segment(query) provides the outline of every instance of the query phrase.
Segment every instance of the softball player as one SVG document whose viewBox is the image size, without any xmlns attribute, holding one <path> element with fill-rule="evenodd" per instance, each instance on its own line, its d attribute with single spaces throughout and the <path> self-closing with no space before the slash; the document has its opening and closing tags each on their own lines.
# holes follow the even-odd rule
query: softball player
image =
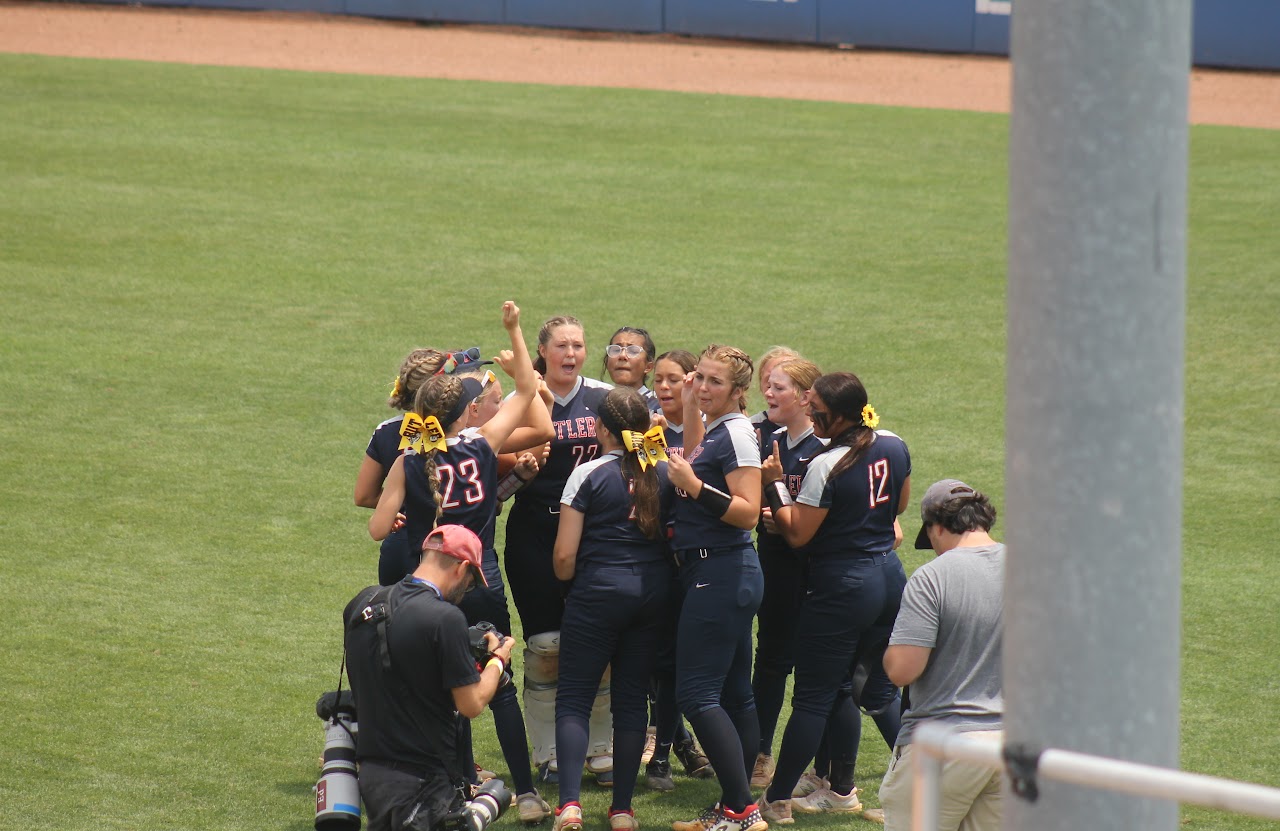
<svg viewBox="0 0 1280 831">
<path fill-rule="evenodd" d="M 604 673 L 610 668 L 615 782 L 609 819 L 612 831 L 634 831 L 638 828 L 631 805 L 646 734 L 648 684 L 669 602 L 673 571 L 666 543 L 666 516 L 672 493 L 664 461 L 650 461 L 648 449 L 662 446 L 652 441 L 648 408 L 636 390 L 619 386 L 606 395 L 597 414 L 597 438 L 604 456 L 575 468 L 563 490 L 554 558 L 556 576 L 572 583 L 560 631 L 559 685 L 556 701 L 556 747 L 562 769 L 555 831 L 579 831 L 583 825 L 580 802 L 581 772 L 586 759 L 591 711 Z"/>
<path fill-rule="evenodd" d="M 797 351 L 785 346 L 773 346 L 764 352 L 760 357 L 757 363 L 757 381 L 759 390 L 762 396 L 766 394 L 772 369 L 778 364 L 787 360 L 798 359 L 802 357 Z M 750 417 L 750 421 L 757 431 L 757 436 L 762 446 L 767 448 L 765 439 L 774 433 L 781 425 L 770 420 L 767 409 Z"/>
<path fill-rule="evenodd" d="M 587 354 L 582 325 L 575 317 L 559 316 L 547 320 L 539 330 L 536 368 L 553 395 L 552 416 L 554 432 L 546 458 L 537 476 L 516 494 L 507 520 L 504 565 L 525 638 L 525 710 L 534 748 L 534 762 L 540 765 L 545 782 L 556 777 L 554 745 L 554 701 L 559 644 L 557 636 L 564 610 L 564 587 L 554 574 L 552 559 L 560 512 L 560 499 L 569 476 L 578 465 L 595 460 L 600 454 L 595 430 L 599 406 L 610 385 L 581 376 Z M 612 761 L 602 758 L 591 770 L 606 777 L 612 766 Z"/>
<path fill-rule="evenodd" d="M 381 422 L 375 429 L 366 449 L 354 488 L 354 502 L 358 507 L 376 508 L 388 473 L 400 455 L 402 415 Z M 414 349 L 404 360 L 396 376 L 388 403 L 391 408 L 404 412 L 412 410 L 414 397 L 421 384 L 439 370 L 449 353 L 429 348 Z M 404 529 L 399 529 L 382 539 L 378 569 L 380 585 L 391 585 L 416 568 L 421 552 L 411 552 Z"/>
<path fill-rule="evenodd" d="M 839 758 L 833 741 L 829 786 L 793 800 L 792 791 L 818 747 L 841 686 L 859 662 L 879 665 L 879 660 L 866 661 L 868 648 L 883 649 L 897 613 L 906 577 L 895 551 L 895 520 L 909 500 L 911 463 L 906 444 L 892 432 L 875 430 L 879 421 L 858 378 L 850 373 L 832 373 L 816 379 L 808 401 L 816 436 L 831 440 L 828 448 L 811 459 L 794 502 L 783 480 L 784 472 L 778 453 L 764 463 L 765 494 L 776 526 L 789 546 L 807 546 L 806 596 L 800 612 L 800 631 L 821 634 L 822 648 L 797 651 L 791 716 L 784 733 L 775 775 L 761 806 L 768 821 L 780 823 L 790 822 L 792 811 L 853 813 L 862 810 L 853 781 L 855 758 Z M 885 677 L 879 693 L 891 700 L 896 693 Z M 864 705 L 870 709 L 875 703 L 864 688 Z"/>
<path fill-rule="evenodd" d="M 776 531 L 769 508 L 765 506 L 757 532 L 757 547 L 765 582 L 765 589 L 758 616 L 754 677 L 752 683 L 760 724 L 760 744 L 752 772 L 751 785 L 766 788 L 771 782 L 775 766 L 772 754 L 773 739 L 785 695 L 786 679 L 793 669 L 800 607 L 804 597 L 804 550 L 790 548 Z M 809 460 L 825 448 L 826 442 L 815 435 L 808 413 L 808 395 L 813 382 L 822 374 L 816 365 L 803 359 L 777 361 L 768 377 L 765 394 L 767 420 L 781 425 L 777 431 L 765 437 L 761 448 L 763 460 L 776 453 L 781 464 L 784 483 L 793 499 L 797 494 Z"/>
<path fill-rule="evenodd" d="M 437 522 L 461 525 L 478 534 L 484 550 L 482 561 L 488 586 L 470 591 L 459 604 L 471 625 L 485 619 L 505 634 L 512 629 L 493 546 L 497 487 L 497 453 L 530 413 L 542 412 L 542 420 L 528 428 L 544 438 L 552 433 L 547 409 L 531 406 L 539 386 L 519 325 L 519 308 L 509 300 L 503 307 L 503 322 L 512 343 L 512 351 L 502 351 L 496 361 L 515 379 L 516 391 L 481 427 L 466 429 L 475 401 L 483 399 L 497 379 L 487 371 L 485 381 L 474 377 L 438 374 L 424 381 L 417 392 L 414 409 L 421 443 L 414 441 L 392 468 L 369 528 L 375 539 L 390 532 L 401 509 L 410 548 L 420 550 L 422 542 Z M 506 685 L 494 697 L 490 705 L 494 715 L 496 731 L 518 795 L 517 804 L 522 822 L 540 822 L 551 813 L 534 788 L 524 725 L 514 685 Z"/>
<path fill-rule="evenodd" d="M 615 332 L 606 348 L 603 366 L 614 385 L 635 389 L 642 397 L 650 411 L 658 412 L 659 408 L 656 396 L 647 386 L 650 372 L 654 371 L 656 347 L 648 331 L 642 328 L 623 326 Z"/>
<path fill-rule="evenodd" d="M 755 432 L 741 408 L 753 375 L 750 357 L 737 348 L 713 345 L 705 350 L 681 393 L 685 403 L 685 457 L 670 456 L 669 475 L 677 489 L 673 541 L 686 594 L 679 619 L 677 639 L 677 701 L 713 765 L 721 785 L 721 800 L 693 821 L 672 823 L 674 831 L 764 831 L 768 828 L 751 796 L 747 777 L 759 743 L 759 728 L 750 682 L 752 622 L 763 593 L 763 578 L 750 534 L 760 516 L 760 451 Z M 703 426 L 698 411 L 708 420 Z"/>
<path fill-rule="evenodd" d="M 684 594 L 679 581 L 674 579 L 672 591 L 672 608 L 664 617 L 654 675 L 654 747 L 646 768 L 646 786 L 656 790 L 669 791 L 674 789 L 669 757 L 673 749 L 689 776 L 696 778 L 709 778 L 715 774 L 707 758 L 687 730 L 676 703 L 675 693 L 676 649 L 676 626 Z M 660 418 L 655 419 L 663 426 L 668 455 L 684 455 L 684 406 L 682 391 L 686 376 L 696 368 L 698 358 L 686 350 L 672 350 L 657 357 L 655 362 L 653 388 L 660 407 Z"/>
</svg>

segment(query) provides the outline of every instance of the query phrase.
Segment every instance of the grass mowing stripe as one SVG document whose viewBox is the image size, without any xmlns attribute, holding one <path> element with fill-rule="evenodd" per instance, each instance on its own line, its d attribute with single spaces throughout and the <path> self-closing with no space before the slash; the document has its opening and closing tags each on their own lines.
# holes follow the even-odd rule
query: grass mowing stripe
<svg viewBox="0 0 1280 831">
<path fill-rule="evenodd" d="M 797 346 L 827 369 L 852 368 L 864 378 L 885 424 L 910 443 L 917 484 L 952 474 L 980 483 L 1003 505 L 1006 123 L 1005 116 L 635 91 L 538 87 L 0 55 L 0 448 L 2 597 L 17 614 L 3 682 L 15 725 L 0 754 L 1 828 L 308 828 L 321 734 L 311 703 L 336 680 L 341 605 L 374 575 L 375 551 L 349 493 L 364 441 L 385 410 L 386 383 L 412 345 L 499 347 L 498 304 L 510 296 L 522 303 L 529 338 L 543 317 L 569 311 L 585 320 L 593 370 L 604 338 L 620 324 L 647 325 L 662 349 L 728 341 L 757 354 L 775 341 Z M 1279 259 L 1280 132 L 1195 127 L 1191 139 L 1184 574 L 1183 761 L 1188 769 L 1280 785 L 1280 695 L 1274 675 L 1280 583 L 1267 543 L 1276 513 L 1280 291 L 1271 276 Z M 640 820 L 655 829 L 714 800 L 714 784 L 681 780 L 675 796 L 638 795 Z M 870 805 L 888 755 L 868 721 L 857 778 Z M 1260 822 L 1187 809 L 1189 827 L 1258 828 Z M 502 767 L 488 719 L 478 723 L 479 759 Z M 602 814 L 608 796 L 588 788 L 587 813 Z"/>
</svg>

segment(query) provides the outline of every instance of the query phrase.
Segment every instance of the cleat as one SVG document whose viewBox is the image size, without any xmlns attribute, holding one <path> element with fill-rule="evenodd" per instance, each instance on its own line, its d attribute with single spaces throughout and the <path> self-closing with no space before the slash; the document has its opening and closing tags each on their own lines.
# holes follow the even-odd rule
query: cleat
<svg viewBox="0 0 1280 831">
<path fill-rule="evenodd" d="M 609 822 L 611 831 L 639 831 L 639 825 L 634 816 L 634 810 L 616 811 L 611 810 L 609 814 Z"/>
<path fill-rule="evenodd" d="M 758 788 L 767 788 L 772 782 L 775 770 L 775 761 L 771 755 L 759 753 L 756 758 L 750 780 L 750 786 Z"/>
<path fill-rule="evenodd" d="M 811 771 L 802 775 L 792 792 L 792 798 L 805 797 L 819 789 L 829 787 L 829 781 L 824 777 L 820 777 L 815 773 Z"/>
<path fill-rule="evenodd" d="M 672 750 L 683 765 L 687 774 L 693 778 L 711 778 L 715 775 L 709 760 L 698 746 L 695 740 L 691 738 L 685 741 L 674 744 Z"/>
<path fill-rule="evenodd" d="M 859 790 L 855 788 L 847 795 L 837 794 L 828 787 L 818 789 L 804 797 L 792 798 L 791 803 L 792 810 L 797 813 L 815 814 L 820 813 L 844 814 L 851 813 L 860 813 L 863 809 L 857 795 Z"/>
<path fill-rule="evenodd" d="M 703 811 L 697 818 L 687 821 L 676 821 L 671 824 L 672 831 L 708 831 L 721 820 L 721 810 L 718 803 Z"/>
<path fill-rule="evenodd" d="M 645 771 L 645 783 L 648 788 L 666 792 L 675 790 L 675 784 L 671 775 L 671 769 L 669 760 L 651 760 L 647 765 Z"/>
<path fill-rule="evenodd" d="M 641 765 L 647 765 L 651 761 L 656 749 L 656 729 L 653 727 L 649 727 L 646 733 L 646 739 L 643 754 L 642 752 Z"/>
<path fill-rule="evenodd" d="M 708 831 L 768 831 L 769 826 L 764 819 L 760 810 L 756 804 L 747 805 L 741 814 L 736 814 L 726 808 L 722 812 L 718 822 Z"/>
<path fill-rule="evenodd" d="M 546 801 L 542 799 L 537 791 L 532 791 L 516 796 L 516 805 L 520 821 L 525 824 L 537 824 L 552 816 L 554 812 Z"/>
<path fill-rule="evenodd" d="M 570 803 L 559 808 L 556 812 L 552 831 L 581 831 L 583 823 L 581 806 L 576 803 Z"/>
<path fill-rule="evenodd" d="M 770 802 L 762 797 L 759 804 L 761 814 L 771 827 L 775 825 L 788 825 L 794 823 L 790 800 L 779 800 L 775 802 Z"/>
</svg>

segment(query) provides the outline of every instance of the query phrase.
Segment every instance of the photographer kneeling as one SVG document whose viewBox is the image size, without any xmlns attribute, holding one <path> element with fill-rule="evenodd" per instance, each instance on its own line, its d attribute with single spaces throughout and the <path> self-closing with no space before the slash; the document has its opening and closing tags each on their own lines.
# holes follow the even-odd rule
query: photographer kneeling
<svg viewBox="0 0 1280 831">
<path fill-rule="evenodd" d="M 513 638 L 485 634 L 491 656 L 479 671 L 471 648 L 466 619 L 456 605 L 474 583 L 486 584 L 482 571 L 482 545 L 474 533 L 460 525 L 443 525 L 432 531 L 425 540 L 419 568 L 383 594 L 384 602 L 378 604 L 367 589 L 350 602 L 345 611 L 347 668 L 359 718 L 357 750 L 359 788 L 369 817 L 368 831 L 388 831 L 409 825 L 415 829 L 431 829 L 461 804 L 467 779 L 459 763 L 458 715 L 476 718 L 505 681 Z"/>
</svg>

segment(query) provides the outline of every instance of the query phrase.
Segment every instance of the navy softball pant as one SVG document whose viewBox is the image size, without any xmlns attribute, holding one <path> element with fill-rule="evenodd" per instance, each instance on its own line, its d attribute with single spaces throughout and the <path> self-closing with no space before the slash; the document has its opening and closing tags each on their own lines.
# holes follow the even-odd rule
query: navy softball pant
<svg viewBox="0 0 1280 831">
<path fill-rule="evenodd" d="M 761 534 L 759 541 L 759 557 L 766 586 L 758 613 L 753 688 L 761 730 L 760 752 L 770 755 L 777 723 L 784 701 L 787 676 L 792 672 L 799 631 L 800 610 L 805 594 L 804 560 L 776 536 Z"/>
<path fill-rule="evenodd" d="M 814 757 L 838 693 L 853 670 L 862 646 L 886 643 L 899 610 L 907 575 L 894 551 L 868 556 L 826 556 L 810 558 L 806 596 L 800 615 L 801 632 L 813 633 L 816 639 L 797 651 L 791 716 L 784 734 L 774 781 L 767 792 L 770 801 L 788 798 L 804 769 Z M 890 690 L 877 680 L 870 691 L 864 688 L 864 700 L 869 692 L 882 696 Z"/>
<path fill-rule="evenodd" d="M 591 710 L 604 672 L 611 665 L 611 709 L 615 742 L 615 809 L 628 809 L 640 763 L 647 725 L 648 682 L 655 665 L 665 614 L 670 611 L 671 567 L 664 562 L 639 565 L 592 565 L 576 576 L 566 605 L 560 633 L 559 685 L 556 700 L 556 744 L 561 773 L 561 805 L 579 799 L 580 776 L 586 755 Z"/>
<path fill-rule="evenodd" d="M 755 549 L 749 543 L 737 548 L 681 551 L 681 579 L 686 593 L 678 626 L 676 698 L 680 709 L 687 716 L 721 783 L 721 803 L 738 812 L 751 802 L 748 772 L 756 756 L 760 733 L 751 684 L 752 622 L 763 596 L 763 577 Z"/>
<path fill-rule="evenodd" d="M 565 584 L 555 577 L 552 556 L 559 523 L 559 512 L 553 513 L 544 505 L 517 502 L 511 509 L 506 528 L 506 543 L 503 557 L 508 584 L 520 618 L 525 639 L 537 634 L 559 630 L 564 612 Z"/>
</svg>

